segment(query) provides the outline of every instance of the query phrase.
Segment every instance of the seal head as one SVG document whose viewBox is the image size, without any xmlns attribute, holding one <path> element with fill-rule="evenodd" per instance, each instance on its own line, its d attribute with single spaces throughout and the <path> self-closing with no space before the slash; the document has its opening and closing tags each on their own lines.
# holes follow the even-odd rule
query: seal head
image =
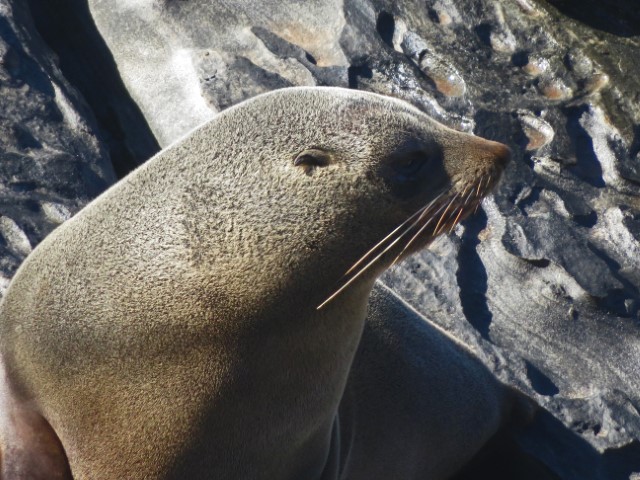
<svg viewBox="0 0 640 480">
<path fill-rule="evenodd" d="M 0 349 L 14 405 L 33 404 L 62 446 L 75 478 L 256 478 L 273 479 L 320 478 L 334 449 L 337 413 L 366 317 L 368 296 L 377 276 L 395 260 L 417 250 L 467 215 L 494 185 L 509 156 L 507 147 L 444 127 L 407 103 L 374 94 L 335 88 L 295 88 L 268 93 L 233 107 L 159 154 L 96 199 L 42 242 L 18 271 L 0 307 Z"/>
</svg>

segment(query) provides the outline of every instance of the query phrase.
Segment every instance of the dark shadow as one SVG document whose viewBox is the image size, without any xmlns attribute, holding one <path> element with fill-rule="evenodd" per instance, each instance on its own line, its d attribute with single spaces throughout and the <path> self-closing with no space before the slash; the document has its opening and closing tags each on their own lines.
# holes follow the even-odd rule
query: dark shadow
<svg viewBox="0 0 640 480">
<path fill-rule="evenodd" d="M 503 112 L 479 109 L 474 116 L 474 120 L 476 127 L 474 130 L 474 134 L 481 137 L 509 145 L 513 145 L 513 140 L 521 131 L 520 121 L 509 112 Z"/>
<path fill-rule="evenodd" d="M 615 450 L 608 450 L 602 455 L 604 467 L 608 472 L 611 472 L 611 478 L 618 478 L 622 479 L 629 478 L 631 473 L 636 473 L 640 472 L 640 442 L 636 441 L 626 446 Z"/>
<path fill-rule="evenodd" d="M 579 123 L 580 117 L 587 111 L 587 107 L 567 108 L 565 112 L 567 119 L 566 129 L 574 150 L 577 161 L 575 165 L 567 168 L 568 171 L 595 187 L 600 188 L 605 186 L 602 169 L 595 153 L 592 140 L 589 135 Z"/>
<path fill-rule="evenodd" d="M 548 396 L 552 396 L 559 393 L 559 389 L 552 380 L 534 365 L 531 363 L 525 360 L 527 378 L 529 379 L 534 390 L 541 395 Z"/>
<path fill-rule="evenodd" d="M 376 29 L 382 40 L 391 48 L 393 48 L 393 37 L 395 30 L 395 21 L 393 15 L 385 11 L 381 11 L 378 15 L 376 23 Z"/>
<path fill-rule="evenodd" d="M 257 26 L 251 28 L 252 33 L 258 37 L 269 50 L 280 58 L 295 58 L 312 74 L 318 86 L 345 86 L 345 68 L 333 66 L 323 67 L 318 66 L 316 58 L 310 53 L 299 46 L 289 42 L 265 28 Z M 289 85 L 272 86 L 268 83 L 263 83 L 260 88 L 267 86 L 269 90 L 293 85 L 282 78 L 282 82 L 286 82 Z M 259 67 L 254 65 L 253 70 L 264 70 Z M 270 73 L 272 76 L 277 74 Z"/>
<path fill-rule="evenodd" d="M 524 216 L 528 216 L 527 212 L 527 208 L 535 204 L 539 201 L 540 195 L 543 189 L 542 187 L 532 187 L 529 194 L 524 198 L 515 203 L 515 198 L 514 203 L 520 211 Z"/>
<path fill-rule="evenodd" d="M 629 150 L 630 156 L 633 157 L 640 154 L 640 125 L 635 125 L 633 128 L 633 138 L 630 149 Z"/>
<path fill-rule="evenodd" d="M 633 138 L 629 149 L 618 156 L 618 163 L 617 167 L 620 175 L 627 180 L 636 184 L 640 184 L 640 125 L 635 125 L 633 128 Z M 617 145 L 613 145 L 615 148 Z"/>
<path fill-rule="evenodd" d="M 486 45 L 491 45 L 490 39 L 491 29 L 491 24 L 484 23 L 479 25 L 474 29 L 478 37 Z"/>
<path fill-rule="evenodd" d="M 450 480 L 562 480 L 554 473 L 538 459 L 524 451 L 518 444 L 510 431 L 506 430 L 495 435 L 471 461 L 457 474 L 450 478 Z"/>
<path fill-rule="evenodd" d="M 550 261 L 546 259 L 532 259 L 522 258 L 521 260 L 524 262 L 537 268 L 546 268 L 550 265 Z"/>
<path fill-rule="evenodd" d="M 589 242 L 587 246 L 589 250 L 607 265 L 610 273 L 616 280 L 622 284 L 623 288 L 609 290 L 606 297 L 600 298 L 595 298 L 598 307 L 609 314 L 625 318 L 629 318 L 637 313 L 637 311 L 629 311 L 627 300 L 631 300 L 640 298 L 640 292 L 636 286 L 630 281 L 620 274 L 621 265 L 606 253 Z"/>
<path fill-rule="evenodd" d="M 120 77 L 112 55 L 93 22 L 86 0 L 27 0 L 37 29 L 43 39 L 59 58 L 59 66 L 66 79 L 83 95 L 96 117 L 102 138 L 106 141 L 114 168 L 118 176 L 122 177 L 156 153 L 160 148 L 143 115 L 129 94 Z"/>
<path fill-rule="evenodd" d="M 511 58 L 513 65 L 519 67 L 523 67 L 529 63 L 529 52 L 525 51 L 518 51 L 513 54 Z"/>
<path fill-rule="evenodd" d="M 579 435 L 574 432 L 548 412 L 541 410 L 531 424 L 515 432 L 514 437 L 519 447 L 525 452 L 535 452 L 535 457 L 558 476 L 550 478 L 597 480 L 628 480 L 631 473 L 640 471 L 640 444 L 634 442 L 622 448 L 608 450 L 604 453 L 600 453 Z M 532 477 L 515 475 L 507 478 L 514 480 L 531 478 Z M 501 460 L 497 457 L 496 462 Z"/>
<path fill-rule="evenodd" d="M 466 318 L 485 339 L 489 339 L 489 330 L 492 319 L 492 315 L 488 307 L 486 295 L 487 291 L 487 272 L 476 249 L 480 242 L 478 235 L 487 225 L 487 218 L 483 211 L 479 209 L 479 212 L 468 220 L 464 222 L 465 228 L 458 256 L 458 269 L 456 273 L 457 282 L 460 289 L 460 300 L 463 312 Z"/>
<path fill-rule="evenodd" d="M 230 66 L 230 70 L 234 72 L 238 72 L 238 76 L 247 78 L 247 83 L 253 83 L 268 91 L 294 86 L 291 82 L 280 75 L 262 68 L 257 65 L 247 58 L 239 55 Z"/>
<path fill-rule="evenodd" d="M 21 40 L 17 36 L 10 23 L 4 18 L 0 16 L 0 37 L 8 46 L 6 52 L 2 52 L 2 56 L 0 60 L 2 67 L 9 71 L 11 78 L 2 81 L 8 82 L 11 87 L 18 87 L 27 83 L 30 90 L 41 92 L 47 97 L 56 97 L 50 80 L 45 72 L 37 62 L 33 59 L 32 55 L 25 50 Z M 47 110 L 41 113 L 44 119 L 58 120 L 62 118 L 58 108 L 52 108 L 53 102 L 49 102 L 41 106 Z"/>
<path fill-rule="evenodd" d="M 592 212 L 582 215 L 573 215 L 573 220 L 579 225 L 585 228 L 589 229 L 596 225 L 598 218 L 596 211 L 590 211 Z"/>
<path fill-rule="evenodd" d="M 357 89 L 359 85 L 359 78 L 371 79 L 373 75 L 372 69 L 366 65 L 360 66 L 350 66 L 348 69 L 348 86 L 353 89 Z"/>
<path fill-rule="evenodd" d="M 558 9 L 561 13 L 578 21 L 592 28 L 607 32 L 617 36 L 628 37 L 640 35 L 640 4 L 635 0 L 546 0 L 552 5 Z"/>
</svg>

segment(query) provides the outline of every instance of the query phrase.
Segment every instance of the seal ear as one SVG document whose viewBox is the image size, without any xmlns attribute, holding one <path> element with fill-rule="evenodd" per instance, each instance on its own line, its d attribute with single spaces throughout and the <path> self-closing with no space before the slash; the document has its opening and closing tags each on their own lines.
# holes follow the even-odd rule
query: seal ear
<svg viewBox="0 0 640 480">
<path fill-rule="evenodd" d="M 312 149 L 307 149 L 299 153 L 294 160 L 294 166 L 302 166 L 308 169 L 315 167 L 321 167 L 326 166 L 332 163 L 332 158 L 329 152 L 324 151 L 316 148 L 310 148 Z"/>
</svg>

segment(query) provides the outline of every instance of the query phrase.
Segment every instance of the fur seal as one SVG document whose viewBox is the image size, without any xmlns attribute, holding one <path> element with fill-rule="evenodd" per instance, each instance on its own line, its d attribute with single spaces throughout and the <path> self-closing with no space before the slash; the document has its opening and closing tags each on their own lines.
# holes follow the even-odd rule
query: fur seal
<svg viewBox="0 0 640 480">
<path fill-rule="evenodd" d="M 442 344 L 443 335 L 422 323 L 397 300 L 376 289 L 366 330 L 367 302 L 377 276 L 396 260 L 421 248 L 470 213 L 497 181 L 510 153 L 506 146 L 446 128 L 405 102 L 370 93 L 334 88 L 292 88 L 264 94 L 228 109 L 124 178 L 47 237 L 19 268 L 0 306 L 0 351 L 4 375 L 3 404 L 12 407 L 0 424 L 3 478 L 33 478 L 55 467 L 63 479 L 70 469 L 75 479 L 300 479 L 443 478 L 462 466 L 498 427 L 510 406 L 509 393 L 458 343 Z M 44 460 L 39 471 L 23 460 L 30 454 Z M 40 431 L 37 442 L 22 432 Z M 7 471 L 30 472 L 34 474 L 11 476 Z M 17 438 L 19 455 L 11 442 Z"/>
</svg>

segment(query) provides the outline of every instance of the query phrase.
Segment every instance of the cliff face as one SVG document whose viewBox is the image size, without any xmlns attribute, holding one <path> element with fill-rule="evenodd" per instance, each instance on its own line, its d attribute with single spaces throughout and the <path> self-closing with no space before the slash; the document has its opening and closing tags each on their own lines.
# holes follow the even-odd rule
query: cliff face
<svg viewBox="0 0 640 480">
<path fill-rule="evenodd" d="M 110 158 L 120 176 L 222 109 L 263 91 L 295 85 L 331 85 L 369 90 L 406 99 L 447 125 L 509 144 L 515 156 L 498 191 L 477 214 L 429 249 L 388 272 L 382 279 L 425 316 L 468 343 L 500 379 L 533 397 L 546 410 L 530 425 L 515 432 L 517 448 L 540 460 L 562 479 L 630 479 L 640 468 L 640 14 L 632 2 L 437 0 L 398 2 L 375 0 L 340 0 L 304 2 L 213 2 L 202 0 L 29 0 L 34 23 L 21 1 L 0 0 L 0 227 L 0 266 L 4 287 L 20 261 L 44 235 L 115 179 Z"/>
</svg>

